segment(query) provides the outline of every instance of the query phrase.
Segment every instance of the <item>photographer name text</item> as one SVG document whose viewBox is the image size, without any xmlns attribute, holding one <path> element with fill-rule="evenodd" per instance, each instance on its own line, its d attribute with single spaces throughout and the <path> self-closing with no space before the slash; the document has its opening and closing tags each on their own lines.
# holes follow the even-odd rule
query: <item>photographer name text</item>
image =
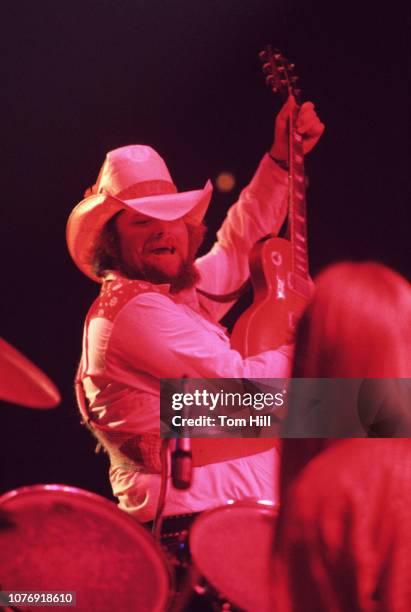
<svg viewBox="0 0 411 612">
<path fill-rule="evenodd" d="M 236 417 L 230 417 L 226 415 L 218 415 L 215 417 L 201 415 L 201 416 L 185 418 L 180 415 L 174 415 L 171 420 L 173 427 L 213 427 L 217 426 L 232 427 L 238 428 L 255 426 L 262 427 L 271 427 L 271 415 L 263 415 L 249 416 L 248 418 Z"/>
</svg>

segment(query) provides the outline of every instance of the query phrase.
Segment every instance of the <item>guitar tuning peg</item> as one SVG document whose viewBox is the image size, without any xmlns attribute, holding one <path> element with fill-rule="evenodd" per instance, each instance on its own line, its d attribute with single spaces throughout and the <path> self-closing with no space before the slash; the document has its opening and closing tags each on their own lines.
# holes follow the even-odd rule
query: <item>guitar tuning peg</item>
<svg viewBox="0 0 411 612">
<path fill-rule="evenodd" d="M 295 69 L 295 65 L 294 63 L 290 63 L 288 66 L 288 69 L 292 71 Z"/>
<path fill-rule="evenodd" d="M 267 63 L 264 63 L 262 68 L 265 75 L 273 73 L 272 72 L 271 65 L 268 61 Z"/>
<path fill-rule="evenodd" d="M 278 83 L 276 78 L 271 74 L 266 77 L 266 84 L 272 88 L 274 92 L 275 91 L 278 91 Z"/>
</svg>

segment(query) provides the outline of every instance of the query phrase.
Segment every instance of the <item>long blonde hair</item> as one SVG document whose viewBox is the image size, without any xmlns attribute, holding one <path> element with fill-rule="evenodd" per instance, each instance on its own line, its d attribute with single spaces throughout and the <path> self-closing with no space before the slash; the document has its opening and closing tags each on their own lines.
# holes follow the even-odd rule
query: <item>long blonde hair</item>
<svg viewBox="0 0 411 612">
<path fill-rule="evenodd" d="M 296 353 L 294 376 L 311 378 L 356 377 L 400 377 L 411 378 L 411 285 L 406 279 L 391 269 L 377 262 L 342 262 L 331 265 L 317 276 L 314 296 L 300 322 L 297 335 Z"/>
<path fill-rule="evenodd" d="M 315 293 L 298 325 L 293 377 L 300 378 L 411 378 L 411 285 L 406 279 L 389 268 L 376 262 L 340 262 L 329 266 L 317 276 Z M 332 439 L 283 439 L 281 471 L 281 497 L 284 498 L 289 486 L 311 459 L 336 440 Z"/>
</svg>

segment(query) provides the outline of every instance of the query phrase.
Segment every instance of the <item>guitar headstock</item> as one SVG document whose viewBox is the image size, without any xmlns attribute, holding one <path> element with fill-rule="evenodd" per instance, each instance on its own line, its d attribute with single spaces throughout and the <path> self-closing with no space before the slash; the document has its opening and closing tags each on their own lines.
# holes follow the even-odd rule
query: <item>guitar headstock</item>
<svg viewBox="0 0 411 612">
<path fill-rule="evenodd" d="M 285 99 L 292 95 L 295 97 L 297 104 L 300 104 L 300 99 L 301 91 L 298 85 L 298 78 L 294 73 L 295 66 L 284 57 L 278 49 L 274 49 L 268 45 L 259 55 L 262 65 L 263 71 L 265 75 L 267 84 L 274 93 L 280 93 Z"/>
</svg>

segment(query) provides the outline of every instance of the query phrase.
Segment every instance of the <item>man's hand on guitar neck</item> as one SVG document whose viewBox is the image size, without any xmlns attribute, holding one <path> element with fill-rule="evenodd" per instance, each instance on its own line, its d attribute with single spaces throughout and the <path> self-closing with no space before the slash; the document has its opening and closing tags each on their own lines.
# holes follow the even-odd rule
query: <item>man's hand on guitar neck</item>
<svg viewBox="0 0 411 612">
<path fill-rule="evenodd" d="M 298 115 L 296 126 L 297 130 L 303 137 L 303 149 L 305 154 L 309 152 L 316 144 L 324 131 L 325 127 L 316 114 L 313 102 L 304 102 L 301 106 Z M 274 159 L 288 163 L 288 118 L 290 114 L 296 106 L 296 102 L 294 96 L 289 96 L 288 100 L 283 106 L 277 116 L 275 122 L 275 127 L 274 140 L 270 150 L 270 154 Z"/>
</svg>

